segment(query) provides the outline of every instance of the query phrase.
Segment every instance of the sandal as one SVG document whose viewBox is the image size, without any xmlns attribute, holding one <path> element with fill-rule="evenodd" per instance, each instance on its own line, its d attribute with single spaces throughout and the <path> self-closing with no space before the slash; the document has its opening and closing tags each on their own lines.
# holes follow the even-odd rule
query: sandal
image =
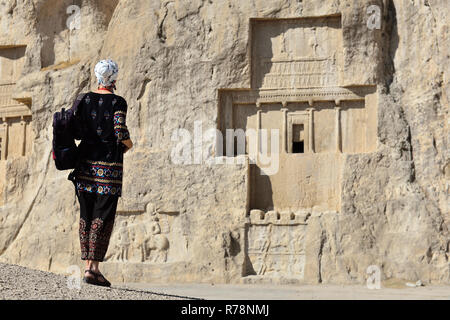
<svg viewBox="0 0 450 320">
<path fill-rule="evenodd" d="M 89 284 L 107 287 L 111 287 L 111 283 L 100 273 L 101 272 L 97 273 L 89 269 L 85 270 L 85 272 L 87 272 L 93 276 L 93 278 L 89 277 L 84 277 L 83 280 L 84 282 Z M 104 281 L 98 281 L 99 277 L 102 277 Z"/>
<path fill-rule="evenodd" d="M 86 273 L 88 273 L 94 277 L 92 278 L 93 277 L 88 277 L 84 276 L 83 278 L 83 282 L 90 284 L 95 284 L 96 280 L 96 276 L 90 269 L 86 269 L 85 272 Z"/>
<path fill-rule="evenodd" d="M 90 271 L 90 273 L 94 274 L 96 278 L 95 277 L 96 283 L 96 285 L 108 287 L 112 286 L 111 285 L 111 283 L 99 272 Z M 99 281 L 99 278 L 102 277 L 104 281 Z"/>
</svg>

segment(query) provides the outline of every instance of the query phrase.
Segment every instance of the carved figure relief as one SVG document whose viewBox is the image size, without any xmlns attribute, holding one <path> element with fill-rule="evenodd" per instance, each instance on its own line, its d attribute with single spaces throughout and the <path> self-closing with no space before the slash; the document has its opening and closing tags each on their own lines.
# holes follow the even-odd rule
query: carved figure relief
<svg viewBox="0 0 450 320">
<path fill-rule="evenodd" d="M 297 214 L 285 212 L 275 214 L 276 219 L 270 217 L 274 212 L 264 214 L 261 210 L 252 210 L 249 223 L 247 227 L 246 235 L 248 244 L 247 253 L 250 265 L 246 267 L 249 275 L 270 276 L 283 276 L 291 278 L 303 278 L 305 257 L 304 239 L 306 227 L 306 221 L 307 216 L 303 211 Z"/>
<path fill-rule="evenodd" d="M 154 209 L 153 205 L 147 205 L 147 210 L 141 209 L 131 209 L 125 210 L 122 208 L 118 208 L 118 216 L 116 222 L 116 226 L 112 234 L 110 247 L 105 260 L 112 262 L 128 262 L 151 263 L 166 263 L 168 259 L 168 253 L 171 247 L 169 239 L 171 221 L 178 215 L 178 212 L 160 212 Z"/>
</svg>

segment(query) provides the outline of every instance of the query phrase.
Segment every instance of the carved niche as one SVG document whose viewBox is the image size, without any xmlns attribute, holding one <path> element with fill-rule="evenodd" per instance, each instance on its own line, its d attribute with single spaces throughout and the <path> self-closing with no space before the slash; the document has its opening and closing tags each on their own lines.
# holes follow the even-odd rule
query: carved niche
<svg viewBox="0 0 450 320">
<path fill-rule="evenodd" d="M 345 158 L 343 154 L 375 152 L 377 147 L 377 97 L 376 86 L 359 85 L 341 86 L 345 70 L 343 60 L 343 38 L 340 14 L 319 17 L 305 17 L 286 19 L 250 19 L 249 57 L 250 61 L 250 89 L 220 89 L 218 96 L 218 129 L 222 131 L 224 140 L 222 154 L 233 157 L 238 154 L 226 154 L 226 150 L 237 150 L 228 146 L 226 130 L 230 129 L 256 132 L 258 137 L 256 147 L 259 153 L 270 148 L 269 153 L 277 153 L 279 160 L 278 170 L 274 174 L 264 175 L 267 164 L 260 160 L 259 154 L 249 168 L 250 173 L 248 203 L 249 215 L 246 227 L 246 275 L 268 276 L 278 274 L 299 279 L 303 278 L 305 260 L 303 244 L 307 222 L 297 220 L 297 212 L 317 210 L 336 214 L 340 211 L 341 193 L 341 174 Z M 279 150 L 272 150 L 271 134 L 270 130 L 278 130 Z M 247 136 L 245 151 L 249 155 L 249 142 Z M 265 149 L 260 148 L 262 143 L 268 144 Z M 233 139 L 234 144 L 238 137 L 230 135 Z"/>
<path fill-rule="evenodd" d="M 24 62 L 25 46 L 10 46 L 6 47 L 0 47 L 0 138 L 1 142 L 0 147 L 0 160 L 5 160 L 27 155 L 31 150 L 32 143 L 31 114 L 30 106 L 12 98 L 12 94 L 15 84 L 19 77 Z"/>
<path fill-rule="evenodd" d="M 357 85 L 345 87 L 339 85 L 345 71 L 343 63 L 343 40 L 340 14 L 321 17 L 311 17 L 287 19 L 250 19 L 250 89 L 219 89 L 219 107 L 218 128 L 222 131 L 224 138 L 222 154 L 226 155 L 227 137 L 225 133 L 227 129 L 247 131 L 252 128 L 261 139 L 262 130 L 279 130 L 279 170 L 271 176 L 261 175 L 266 165 L 257 158 L 250 168 L 250 198 L 249 209 L 273 210 L 306 209 L 318 206 L 327 210 L 340 211 L 340 173 L 343 160 L 342 154 L 375 152 L 377 145 L 377 105 L 376 86 Z M 267 133 L 267 141 L 257 143 L 260 152 L 262 143 L 266 143 L 268 151 L 272 141 L 271 133 Z M 249 153 L 248 137 L 245 152 Z"/>
<path fill-rule="evenodd" d="M 5 194 L 6 170 L 6 160 L 14 159 L 26 156 L 31 152 L 33 137 L 33 133 L 31 123 L 32 119 L 30 99 L 15 100 L 11 97 L 16 83 L 20 76 L 24 61 L 26 46 L 0 46 L 0 206 L 6 202 Z"/>
</svg>

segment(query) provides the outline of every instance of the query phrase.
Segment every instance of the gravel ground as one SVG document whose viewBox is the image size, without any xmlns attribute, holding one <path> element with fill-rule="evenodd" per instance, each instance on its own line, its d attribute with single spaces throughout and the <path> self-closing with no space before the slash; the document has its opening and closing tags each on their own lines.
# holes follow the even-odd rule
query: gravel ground
<svg viewBox="0 0 450 320">
<path fill-rule="evenodd" d="M 152 292 L 144 290 L 133 289 L 125 287 L 115 287 L 107 288 L 86 284 L 81 281 L 81 290 L 68 288 L 68 277 L 48 272 L 34 270 L 20 266 L 0 263 L 0 300 L 171 300 L 190 299 L 185 297 Z"/>
<path fill-rule="evenodd" d="M 81 289 L 69 289 L 68 284 L 68 277 L 48 272 L 34 270 L 20 266 L 0 263 L 0 300 L 177 300 L 200 299 L 222 299 L 226 300 L 233 299 L 241 300 L 254 299 L 276 300 L 280 299 L 285 300 L 348 299 L 352 300 L 367 299 L 405 299 L 409 300 L 422 299 L 450 299 L 450 286 L 429 286 L 414 288 L 407 288 L 403 282 L 393 283 L 383 283 L 382 288 L 378 290 L 371 290 L 364 286 L 314 285 L 289 286 L 277 285 L 255 285 L 247 284 L 243 285 L 181 284 L 162 285 L 141 283 L 137 284 L 122 284 L 115 285 L 111 288 L 107 288 L 81 283 Z"/>
</svg>

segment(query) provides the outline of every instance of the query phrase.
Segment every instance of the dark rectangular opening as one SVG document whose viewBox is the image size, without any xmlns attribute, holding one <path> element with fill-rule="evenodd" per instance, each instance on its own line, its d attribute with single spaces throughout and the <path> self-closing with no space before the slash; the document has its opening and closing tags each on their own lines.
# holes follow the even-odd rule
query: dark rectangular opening
<svg viewBox="0 0 450 320">
<path fill-rule="evenodd" d="M 300 123 L 301 124 L 294 124 L 292 128 L 292 153 L 303 153 L 305 152 L 304 147 L 305 136 L 304 135 L 304 124 Z"/>
<path fill-rule="evenodd" d="M 294 153 L 304 153 L 304 141 L 295 141 L 293 142 L 292 151 Z"/>
</svg>

